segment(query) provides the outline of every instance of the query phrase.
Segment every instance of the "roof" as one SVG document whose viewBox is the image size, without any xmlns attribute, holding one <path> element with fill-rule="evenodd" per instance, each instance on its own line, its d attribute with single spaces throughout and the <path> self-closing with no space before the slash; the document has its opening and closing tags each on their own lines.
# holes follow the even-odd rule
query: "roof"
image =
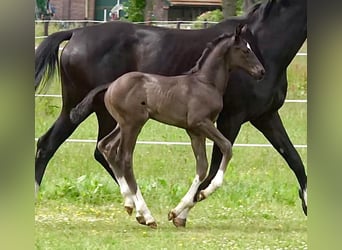
<svg viewBox="0 0 342 250">
<path fill-rule="evenodd" d="M 169 1 L 171 4 L 171 6 L 179 5 L 183 5 L 200 6 L 221 6 L 222 4 L 222 0 L 169 0 Z"/>
</svg>

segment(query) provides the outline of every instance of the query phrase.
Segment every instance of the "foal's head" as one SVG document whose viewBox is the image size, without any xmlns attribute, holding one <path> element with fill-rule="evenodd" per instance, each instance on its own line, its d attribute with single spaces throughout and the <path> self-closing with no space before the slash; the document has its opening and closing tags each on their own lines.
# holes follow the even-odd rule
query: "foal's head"
<svg viewBox="0 0 342 250">
<path fill-rule="evenodd" d="M 259 49 L 256 43 L 252 33 L 246 26 L 238 25 L 234 34 L 227 34 L 225 33 L 216 38 L 212 41 L 208 43 L 206 49 L 202 53 L 201 57 L 197 61 L 195 66 L 186 73 L 189 74 L 195 73 L 202 69 L 205 64 L 210 64 L 211 62 L 223 59 L 225 63 L 221 66 L 224 66 L 231 70 L 235 68 L 240 68 L 246 71 L 253 77 L 259 81 L 265 74 L 265 70 L 262 64 L 259 60 L 255 53 L 253 52 L 252 48 Z M 242 36 L 248 36 L 253 43 L 251 47 Z M 260 50 L 255 52 L 260 56 Z"/>
<path fill-rule="evenodd" d="M 243 29 L 246 29 L 246 26 L 238 25 L 233 36 L 230 44 L 227 44 L 228 48 L 227 47 L 226 60 L 229 65 L 230 69 L 239 68 L 244 70 L 248 73 L 253 77 L 258 80 L 262 79 L 265 73 L 265 69 L 255 54 L 252 50 L 250 44 L 242 38 L 241 33 Z"/>
</svg>

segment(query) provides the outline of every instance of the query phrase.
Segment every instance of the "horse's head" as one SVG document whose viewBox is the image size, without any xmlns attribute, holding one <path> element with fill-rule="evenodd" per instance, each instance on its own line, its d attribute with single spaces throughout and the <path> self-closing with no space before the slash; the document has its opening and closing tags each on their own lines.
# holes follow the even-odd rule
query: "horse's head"
<svg viewBox="0 0 342 250">
<path fill-rule="evenodd" d="M 230 67 L 235 68 L 240 68 L 244 70 L 257 80 L 261 80 L 265 74 L 265 70 L 262 64 L 254 52 L 252 48 L 257 48 L 256 44 L 251 45 L 243 38 L 241 34 L 246 28 L 246 26 L 238 25 L 233 36 L 233 42 L 229 48 L 228 54 L 229 58 L 229 63 Z"/>
</svg>

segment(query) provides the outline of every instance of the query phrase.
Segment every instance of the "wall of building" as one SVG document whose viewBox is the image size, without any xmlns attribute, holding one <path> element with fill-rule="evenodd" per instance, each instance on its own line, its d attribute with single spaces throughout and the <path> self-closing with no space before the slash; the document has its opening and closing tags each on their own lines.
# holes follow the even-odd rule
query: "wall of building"
<svg viewBox="0 0 342 250">
<path fill-rule="evenodd" d="M 88 4 L 88 17 L 89 21 L 94 19 L 95 5 L 95 0 L 50 0 L 50 3 L 54 6 L 56 11 L 54 19 L 63 20 L 84 20 L 86 16 L 86 13 L 85 8 L 87 2 Z"/>
</svg>

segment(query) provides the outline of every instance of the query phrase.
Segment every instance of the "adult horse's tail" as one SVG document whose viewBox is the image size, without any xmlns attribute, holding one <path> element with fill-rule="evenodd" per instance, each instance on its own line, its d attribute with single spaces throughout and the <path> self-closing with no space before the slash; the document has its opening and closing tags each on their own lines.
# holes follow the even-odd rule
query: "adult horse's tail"
<svg viewBox="0 0 342 250">
<path fill-rule="evenodd" d="M 70 39 L 73 33 L 73 30 L 69 30 L 67 31 L 63 31 L 54 33 L 47 37 L 38 47 L 35 52 L 35 92 L 42 83 L 40 90 L 44 88 L 49 80 L 54 74 L 57 67 L 58 70 L 59 63 L 59 59 L 58 55 L 59 47 L 60 43 Z"/>
<path fill-rule="evenodd" d="M 72 123 L 77 124 L 81 123 L 84 119 L 88 117 L 88 116 L 92 111 L 93 105 L 93 101 L 94 99 L 98 94 L 107 90 L 111 83 L 107 84 L 101 85 L 91 90 L 83 100 L 75 107 L 70 111 L 70 119 Z"/>
</svg>

